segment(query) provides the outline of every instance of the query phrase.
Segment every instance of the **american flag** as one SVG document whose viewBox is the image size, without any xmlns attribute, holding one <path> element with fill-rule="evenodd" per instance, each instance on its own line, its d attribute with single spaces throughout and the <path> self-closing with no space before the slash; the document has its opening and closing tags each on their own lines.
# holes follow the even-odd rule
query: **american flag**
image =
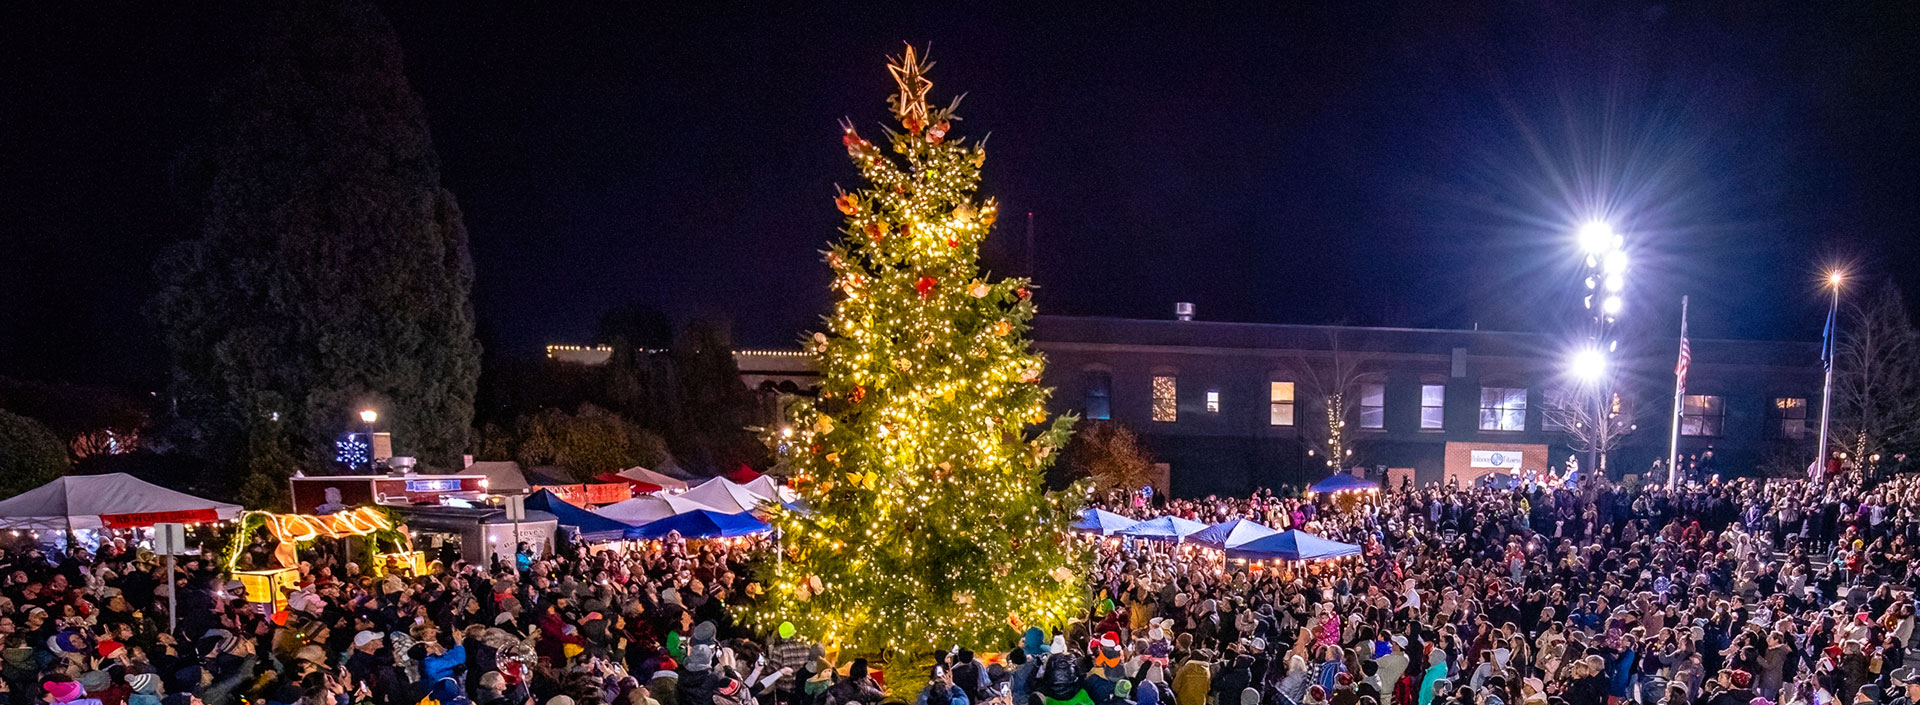
<svg viewBox="0 0 1920 705">
<path fill-rule="evenodd" d="M 1683 324 L 1683 332 L 1680 340 L 1678 358 L 1675 373 L 1677 380 L 1677 388 L 1683 394 L 1686 387 L 1686 376 L 1691 362 L 1690 346 L 1685 334 Z"/>
</svg>

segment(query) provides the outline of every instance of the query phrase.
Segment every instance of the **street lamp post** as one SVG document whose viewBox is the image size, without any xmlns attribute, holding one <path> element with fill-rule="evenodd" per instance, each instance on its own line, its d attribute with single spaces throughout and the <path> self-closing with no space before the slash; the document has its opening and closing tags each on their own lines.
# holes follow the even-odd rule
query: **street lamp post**
<svg viewBox="0 0 1920 705">
<path fill-rule="evenodd" d="M 1824 335 L 1822 358 L 1825 367 L 1817 451 L 1812 477 L 1816 481 L 1824 479 L 1829 455 L 1829 424 L 1834 376 L 1835 343 L 1837 336 L 1837 310 L 1841 285 L 1844 279 L 1844 273 L 1836 270 L 1828 274 L 1827 283 L 1831 291 L 1830 308 Z"/>
<path fill-rule="evenodd" d="M 1628 259 L 1624 247 L 1624 238 L 1615 232 L 1611 225 L 1601 220 L 1594 220 L 1582 225 L 1577 234 L 1579 244 L 1585 255 L 1586 269 L 1584 307 L 1591 316 L 1588 345 L 1575 357 L 1576 374 L 1589 385 L 1594 395 L 1595 415 L 1589 454 L 1590 469 L 1604 474 L 1609 431 L 1611 390 L 1608 357 L 1617 350 L 1617 341 L 1612 339 L 1613 326 L 1624 309 L 1623 292 Z"/>
<path fill-rule="evenodd" d="M 374 445 L 373 424 L 377 421 L 378 413 L 372 409 L 364 409 L 359 412 L 359 416 L 365 427 L 365 434 L 368 469 L 370 474 L 374 472 Z"/>
</svg>

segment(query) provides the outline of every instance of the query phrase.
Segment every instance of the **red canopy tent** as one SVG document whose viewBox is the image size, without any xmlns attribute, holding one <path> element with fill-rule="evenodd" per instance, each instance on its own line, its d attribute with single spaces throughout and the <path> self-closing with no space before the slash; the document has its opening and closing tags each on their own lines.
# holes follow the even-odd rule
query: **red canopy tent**
<svg viewBox="0 0 1920 705">
<path fill-rule="evenodd" d="M 614 484 L 624 483 L 630 486 L 634 495 L 648 494 L 661 491 L 663 488 L 659 485 L 627 478 L 616 473 L 603 473 L 594 477 L 598 482 Z"/>
<path fill-rule="evenodd" d="M 729 480 L 735 483 L 744 485 L 761 477 L 761 473 L 757 472 L 746 465 L 742 464 L 735 470 L 725 476 Z"/>
</svg>

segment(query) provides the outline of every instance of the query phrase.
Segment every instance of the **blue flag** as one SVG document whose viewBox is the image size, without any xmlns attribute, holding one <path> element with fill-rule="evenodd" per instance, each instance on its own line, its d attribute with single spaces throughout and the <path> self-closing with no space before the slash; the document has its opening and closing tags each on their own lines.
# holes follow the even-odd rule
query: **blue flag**
<svg viewBox="0 0 1920 705">
<path fill-rule="evenodd" d="M 1821 360 L 1823 364 L 1823 369 L 1830 370 L 1833 365 L 1835 353 L 1835 317 L 1837 310 L 1837 306 L 1830 309 L 1823 332 L 1823 346 L 1821 354 Z"/>
</svg>

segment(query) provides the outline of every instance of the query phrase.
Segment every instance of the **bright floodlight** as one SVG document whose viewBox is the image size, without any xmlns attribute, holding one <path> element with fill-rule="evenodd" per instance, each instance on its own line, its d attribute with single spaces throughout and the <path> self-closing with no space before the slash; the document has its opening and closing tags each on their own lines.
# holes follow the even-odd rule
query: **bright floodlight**
<svg viewBox="0 0 1920 705">
<path fill-rule="evenodd" d="M 1603 304 L 1603 311 L 1609 315 L 1618 315 L 1622 309 L 1623 305 L 1622 298 L 1617 295 L 1613 295 L 1606 298 Z"/>
<path fill-rule="evenodd" d="M 1578 232 L 1579 243 L 1583 251 L 1592 254 L 1602 253 L 1614 247 L 1616 240 L 1612 227 L 1608 223 L 1598 220 L 1592 220 L 1581 226 Z"/>
<path fill-rule="evenodd" d="M 367 409 L 359 412 L 359 417 L 364 423 L 371 424 L 375 422 L 378 416 L 377 412 L 371 409 Z"/>
<path fill-rule="evenodd" d="M 1585 380 L 1594 380 L 1599 378 L 1605 373 L 1606 365 L 1606 358 L 1600 351 L 1593 349 L 1587 349 L 1576 353 L 1571 362 L 1571 372 L 1578 378 Z"/>
<path fill-rule="evenodd" d="M 1828 278 L 1829 285 L 1837 287 L 1841 284 L 1844 278 L 1844 272 L 1837 270 L 1835 270 L 1829 273 Z"/>
<path fill-rule="evenodd" d="M 1608 276 L 1606 280 L 1606 286 L 1608 291 L 1614 293 L 1620 292 L 1624 287 L 1624 279 L 1621 275 L 1616 273 Z"/>
<path fill-rule="evenodd" d="M 1628 260 L 1625 252 L 1618 250 L 1614 250 L 1606 254 L 1603 265 L 1606 272 L 1610 275 L 1615 275 L 1623 273 L 1627 269 Z"/>
</svg>

